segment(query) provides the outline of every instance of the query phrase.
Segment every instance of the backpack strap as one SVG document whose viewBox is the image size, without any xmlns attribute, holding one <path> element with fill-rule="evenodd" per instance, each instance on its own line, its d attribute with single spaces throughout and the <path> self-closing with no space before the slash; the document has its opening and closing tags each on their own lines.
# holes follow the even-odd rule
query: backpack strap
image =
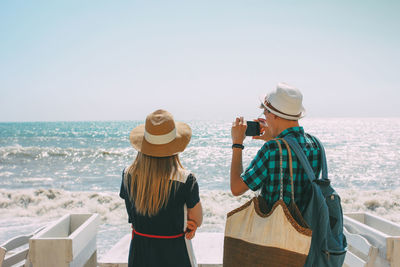
<svg viewBox="0 0 400 267">
<path fill-rule="evenodd" d="M 321 159 L 322 167 L 321 172 L 322 174 L 321 178 L 327 180 L 328 180 L 328 176 L 327 163 L 325 151 L 324 147 L 321 142 L 317 137 L 313 136 L 311 136 L 317 144 L 319 147 L 321 151 Z"/>
<path fill-rule="evenodd" d="M 282 154 L 282 148 L 280 142 L 277 140 L 281 140 L 284 143 L 286 147 L 288 152 L 289 166 L 290 175 L 291 187 L 291 198 L 294 204 L 294 190 L 293 175 L 292 158 L 290 146 L 288 144 L 285 139 L 280 138 L 276 138 L 278 139 L 274 139 L 278 146 L 280 154 L 280 199 L 283 200 L 283 168 L 282 163 L 283 165 Z"/>
<path fill-rule="evenodd" d="M 322 174 L 321 179 L 317 179 L 309 163 L 307 158 L 302 149 L 298 143 L 297 140 L 292 137 L 285 137 L 284 138 L 291 146 L 293 150 L 297 156 L 306 172 L 307 175 L 311 181 L 317 180 L 321 181 L 325 182 L 323 183 L 329 182 L 328 176 L 327 163 L 326 157 L 325 150 L 322 144 L 318 138 L 314 136 L 312 136 L 312 137 L 319 147 L 321 152 L 321 165 L 322 163 L 321 174 Z"/>
<path fill-rule="evenodd" d="M 292 193 L 291 196 L 293 203 L 295 203 L 294 196 L 294 189 L 293 174 L 292 159 L 291 150 L 289 145 L 285 139 L 280 138 L 279 140 L 282 140 L 286 147 L 288 152 L 289 164 L 290 177 L 291 185 L 291 189 Z"/>
<path fill-rule="evenodd" d="M 283 200 L 283 167 L 283 163 L 282 148 L 280 142 L 278 140 L 274 140 L 277 144 L 279 149 L 280 159 L 280 198 L 278 199 Z"/>
<path fill-rule="evenodd" d="M 315 175 L 307 158 L 297 141 L 293 138 L 289 137 L 284 137 L 284 139 L 288 142 L 292 149 L 295 153 L 304 169 L 305 169 L 306 174 L 311 183 L 316 180 L 316 179 Z"/>
</svg>

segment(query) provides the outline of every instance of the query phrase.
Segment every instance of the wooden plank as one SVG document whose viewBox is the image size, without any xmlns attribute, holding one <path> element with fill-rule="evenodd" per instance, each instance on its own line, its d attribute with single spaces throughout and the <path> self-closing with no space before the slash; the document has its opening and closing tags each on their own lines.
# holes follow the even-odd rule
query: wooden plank
<svg viewBox="0 0 400 267">
<path fill-rule="evenodd" d="M 5 248 L 1 247 L 0 248 L 0 265 L 1 267 L 6 253 L 7 251 Z"/>
<path fill-rule="evenodd" d="M 12 266 L 17 264 L 21 262 L 25 262 L 25 260 L 27 257 L 28 252 L 28 248 L 26 248 L 16 253 L 5 257 L 2 266 Z"/>
<path fill-rule="evenodd" d="M 32 238 L 37 238 L 40 234 L 40 238 L 44 239 L 45 238 L 52 238 L 57 237 L 59 238 L 63 237 L 67 237 L 70 233 L 70 215 L 66 214 L 58 220 L 52 223 L 44 229 L 38 233 L 33 236 Z"/>
<path fill-rule="evenodd" d="M 196 233 L 195 237 L 192 240 L 192 242 L 197 262 L 199 267 L 218 267 L 222 266 L 223 254 L 223 249 L 224 233 Z M 131 239 L 131 234 L 127 234 L 116 243 L 98 262 L 98 266 L 103 267 L 127 267 L 129 252 L 129 247 Z"/>
<path fill-rule="evenodd" d="M 27 244 L 29 240 L 30 237 L 32 237 L 32 233 L 31 235 L 24 235 L 18 236 L 7 241 L 1 245 L 6 251 L 12 250 L 19 247 Z"/>
<path fill-rule="evenodd" d="M 72 257 L 72 243 L 71 239 L 65 238 L 55 238 L 37 239 L 31 238 L 29 242 L 29 248 L 30 246 L 29 254 L 29 258 L 33 265 L 34 266 L 41 266 L 45 267 L 50 266 L 59 266 L 57 267 L 67 266 L 67 263 L 71 261 Z"/>
<path fill-rule="evenodd" d="M 350 267 L 364 267 L 366 266 L 366 262 L 362 259 L 356 256 L 356 255 L 349 251 L 347 251 L 345 258 L 344 265 L 346 265 Z"/>
<path fill-rule="evenodd" d="M 382 248 L 386 247 L 386 240 L 389 236 L 386 234 L 373 228 L 347 216 L 344 216 L 344 226 L 345 226 L 352 230 L 353 233 L 362 233 L 362 234 L 373 246 L 377 247 Z"/>
<path fill-rule="evenodd" d="M 386 234 L 392 236 L 400 236 L 400 225 L 394 223 L 390 221 L 383 218 L 372 215 L 373 214 L 366 213 L 365 216 L 365 224 Z"/>
<path fill-rule="evenodd" d="M 75 215 L 71 217 L 71 224 L 75 224 L 74 228 L 76 229 L 71 233 L 69 237 L 72 241 L 72 253 L 73 259 L 77 255 L 81 253 L 81 252 L 86 246 L 89 241 L 96 237 L 99 224 L 100 224 L 100 216 L 97 214 L 79 214 L 83 216 L 77 216 Z M 78 228 L 78 223 L 80 224 Z M 76 219 L 78 222 L 75 222 Z"/>
<path fill-rule="evenodd" d="M 365 213 L 356 212 L 352 212 L 350 213 L 345 213 L 344 216 L 346 216 L 358 221 L 361 223 L 364 223 L 365 222 L 364 218 Z"/>
<path fill-rule="evenodd" d="M 224 233 L 197 233 L 195 237 L 192 240 L 192 242 L 197 262 L 201 266 L 222 266 L 223 258 L 223 253 Z"/>
<path fill-rule="evenodd" d="M 83 224 L 93 215 L 91 214 L 71 214 L 70 217 L 70 235 L 74 232 Z"/>
<path fill-rule="evenodd" d="M 400 237 L 392 237 L 388 239 L 387 258 L 391 265 L 392 266 L 400 267 Z"/>
<path fill-rule="evenodd" d="M 23 246 L 27 246 L 29 239 L 34 234 L 29 234 L 31 235 L 23 235 L 15 237 L 7 241 L 3 244 L 2 245 L 0 251 L 0 266 L 10 266 L 15 265 L 21 262 L 24 263 L 28 253 L 28 247 L 24 248 L 23 247 Z M 23 248 L 16 252 L 14 250 L 19 248 Z"/>
<path fill-rule="evenodd" d="M 360 219 L 360 215 L 351 214 L 352 218 L 347 215 L 344 216 L 344 226 L 353 234 L 358 234 L 363 236 L 372 246 L 368 254 L 367 262 L 367 266 L 396 266 L 396 262 L 393 265 L 392 261 L 397 262 L 397 257 L 400 257 L 400 247 L 396 249 L 394 246 L 395 240 L 400 240 L 400 236 L 391 236 L 391 234 L 397 234 L 400 226 L 386 220 L 370 214 L 363 213 L 363 222 L 358 221 L 354 218 Z M 354 246 L 360 248 L 360 244 Z M 350 238 L 350 243 L 351 242 L 351 235 Z M 400 262 L 397 266 L 400 266 Z"/>
<path fill-rule="evenodd" d="M 84 266 L 89 267 L 96 267 L 97 265 L 96 261 L 89 261 L 94 253 L 95 255 L 97 251 L 97 247 L 96 245 L 97 239 L 94 235 L 90 241 L 85 241 L 86 246 L 81 250 L 79 254 L 73 255 L 73 260 L 69 263 L 69 267 L 80 267 Z"/>
<path fill-rule="evenodd" d="M 34 266 L 70 266 L 69 263 L 71 263 L 73 267 L 75 263 L 81 266 L 97 251 L 96 242 L 97 228 L 100 221 L 98 214 L 67 214 L 48 227 L 32 237 L 29 242 L 30 248 L 29 257 Z"/>
<path fill-rule="evenodd" d="M 369 254 L 372 247 L 372 245 L 363 237 L 357 234 L 350 233 L 347 229 L 348 228 L 344 227 L 344 233 L 346 236 L 347 241 L 349 245 L 350 245 L 355 249 L 360 252 L 367 257 Z"/>
<path fill-rule="evenodd" d="M 98 262 L 99 267 L 127 267 L 128 261 L 129 251 L 129 247 L 131 239 L 131 234 L 127 234 L 117 242 Z"/>
<path fill-rule="evenodd" d="M 15 237 L 5 242 L 0 248 L 0 266 L 14 266 L 12 267 L 24 266 L 26 265 L 27 267 L 31 266 L 27 257 L 29 249 L 29 239 L 37 233 L 43 229 L 43 226 L 32 233 L 27 235 L 23 235 Z M 13 251 L 19 248 L 19 251 Z M 8 256 L 7 254 L 8 251 Z"/>
</svg>

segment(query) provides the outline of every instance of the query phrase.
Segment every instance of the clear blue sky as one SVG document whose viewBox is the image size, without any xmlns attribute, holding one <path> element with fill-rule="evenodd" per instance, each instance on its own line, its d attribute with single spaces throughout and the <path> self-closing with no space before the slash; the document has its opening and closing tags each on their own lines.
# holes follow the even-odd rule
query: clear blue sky
<svg viewBox="0 0 400 267">
<path fill-rule="evenodd" d="M 178 119 L 233 119 L 235 115 L 258 116 L 258 96 L 274 88 L 278 82 L 284 81 L 297 87 L 304 93 L 304 104 L 310 117 L 400 116 L 400 1 L 337 1 L 260 1 L 205 0 L 199 1 L 115 1 L 89 0 L 42 1 L 0 0 L 0 121 L 118 120 L 142 119 L 156 108 L 164 108 L 172 112 Z"/>
</svg>

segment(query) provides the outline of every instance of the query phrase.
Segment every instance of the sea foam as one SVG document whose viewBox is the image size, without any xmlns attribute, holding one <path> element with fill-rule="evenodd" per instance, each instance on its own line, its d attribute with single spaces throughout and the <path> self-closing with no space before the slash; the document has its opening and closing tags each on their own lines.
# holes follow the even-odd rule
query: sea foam
<svg viewBox="0 0 400 267">
<path fill-rule="evenodd" d="M 98 213 L 102 219 L 98 234 L 98 254 L 101 255 L 111 248 L 121 238 L 130 232 L 130 228 L 123 200 L 118 196 L 118 192 L 67 191 L 59 189 L 36 189 L 8 190 L 0 189 L 0 212 L 2 216 L 0 220 L 0 243 L 4 242 L 10 238 L 17 235 L 31 232 L 69 213 Z M 352 189 L 341 189 L 337 191 L 341 197 L 344 212 L 368 212 L 388 219 L 396 223 L 400 223 L 400 189 L 392 190 L 378 190 L 360 191 Z M 239 197 L 234 197 L 229 191 L 219 190 L 205 190 L 200 193 L 204 218 L 202 226 L 197 230 L 201 232 L 224 232 L 226 215 L 230 211 L 240 206 L 257 194 L 250 191 Z"/>
<path fill-rule="evenodd" d="M 118 192 L 67 191 L 58 189 L 36 189 L 8 190 L 0 189 L 0 209 L 3 219 L 8 218 L 22 217 L 33 218 L 41 218 L 45 220 L 50 220 L 61 216 L 67 213 L 99 213 L 104 224 L 117 225 L 127 223 L 127 216 L 123 200 L 118 196 Z M 359 191 L 352 189 L 337 189 L 341 199 L 344 212 L 355 212 L 357 211 L 368 212 L 384 217 L 397 223 L 400 223 L 400 188 L 393 190 L 375 190 Z M 239 206 L 252 198 L 257 193 L 249 192 L 239 197 L 234 197 L 230 192 L 222 190 L 207 190 L 200 193 L 204 216 L 203 230 L 219 232 L 223 231 L 226 214 L 231 210 Z"/>
</svg>

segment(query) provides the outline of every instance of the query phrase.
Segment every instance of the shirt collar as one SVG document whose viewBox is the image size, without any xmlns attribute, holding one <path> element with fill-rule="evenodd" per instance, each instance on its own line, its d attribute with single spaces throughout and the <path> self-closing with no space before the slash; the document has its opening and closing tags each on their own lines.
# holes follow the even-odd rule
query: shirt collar
<svg viewBox="0 0 400 267">
<path fill-rule="evenodd" d="M 296 135 L 301 134 L 299 135 L 304 135 L 304 131 L 303 127 L 299 126 L 294 127 L 288 128 L 281 132 L 276 138 L 282 138 L 286 136 L 294 134 Z"/>
</svg>

